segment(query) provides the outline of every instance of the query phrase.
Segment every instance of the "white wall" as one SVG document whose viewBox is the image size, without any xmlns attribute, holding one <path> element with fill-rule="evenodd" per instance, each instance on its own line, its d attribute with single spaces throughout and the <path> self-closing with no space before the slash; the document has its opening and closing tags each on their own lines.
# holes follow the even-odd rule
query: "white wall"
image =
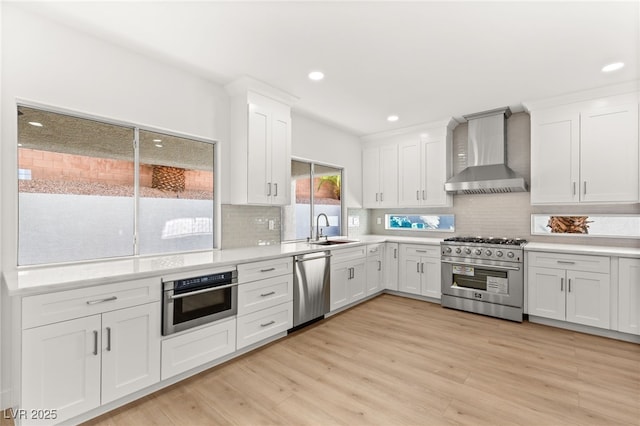
<svg viewBox="0 0 640 426">
<path fill-rule="evenodd" d="M 345 189 L 345 207 L 357 208 L 362 206 L 362 169 L 361 154 L 362 144 L 358 137 L 305 116 L 294 112 L 292 116 L 292 156 L 307 159 L 334 165 L 345 167 L 344 185 Z"/>
<path fill-rule="evenodd" d="M 2 265 L 5 269 L 16 265 L 17 230 L 16 181 L 17 171 L 16 100 L 25 100 L 106 118 L 207 139 L 226 140 L 228 132 L 228 96 L 222 87 L 164 63 L 144 57 L 128 50 L 83 34 L 21 9 L 18 4 L 3 3 L 2 26 L 3 49 L 2 54 L 2 70 L 0 171 L 2 178 L 0 189 L 1 212 Z"/>
</svg>

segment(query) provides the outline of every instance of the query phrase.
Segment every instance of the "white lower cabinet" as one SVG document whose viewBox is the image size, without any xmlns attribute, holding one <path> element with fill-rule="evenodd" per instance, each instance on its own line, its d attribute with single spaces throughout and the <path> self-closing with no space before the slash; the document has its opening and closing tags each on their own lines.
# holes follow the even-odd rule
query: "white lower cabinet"
<svg viewBox="0 0 640 426">
<path fill-rule="evenodd" d="M 161 378 L 163 380 L 210 362 L 232 353 L 236 350 L 236 317 L 218 321 L 211 325 L 189 332 L 182 333 L 174 337 L 168 338 L 162 341 L 162 355 Z"/>
<path fill-rule="evenodd" d="M 366 296 L 371 295 L 379 292 L 383 290 L 384 270 L 383 264 L 384 258 L 384 243 L 378 244 L 371 244 L 367 246 L 367 255 L 366 259 L 367 263 L 366 272 Z"/>
<path fill-rule="evenodd" d="M 398 283 L 398 290 L 403 292 L 425 296 L 437 299 L 441 299 L 441 278 L 440 247 L 423 245 L 400 244 L 399 274 Z"/>
<path fill-rule="evenodd" d="M 399 257 L 399 247 L 398 243 L 386 243 L 385 251 L 384 272 L 384 288 L 391 290 L 398 290 L 398 279 Z"/>
<path fill-rule="evenodd" d="M 160 303 L 156 302 L 41 326 L 24 330 L 22 336 L 22 382 L 21 409 L 47 409 L 56 410 L 57 416 L 55 423 L 61 422 L 158 382 L 160 378 Z"/>
<path fill-rule="evenodd" d="M 622 258 L 619 261 L 619 276 L 618 313 L 618 331 L 640 335 L 640 259 Z"/>
<path fill-rule="evenodd" d="M 238 308 L 236 324 L 236 349 L 241 349 L 284 332 L 293 327 L 293 260 L 290 256 L 284 258 L 238 265 Z"/>
<path fill-rule="evenodd" d="M 609 258 L 598 256 L 569 255 L 557 253 L 532 253 L 528 253 L 528 313 L 531 315 L 608 329 L 610 325 L 610 289 Z"/>
<path fill-rule="evenodd" d="M 365 297 L 367 293 L 366 276 L 366 250 L 365 246 L 355 247 L 355 248 L 332 250 L 331 273 L 330 311 L 334 311 L 356 301 Z"/>
</svg>

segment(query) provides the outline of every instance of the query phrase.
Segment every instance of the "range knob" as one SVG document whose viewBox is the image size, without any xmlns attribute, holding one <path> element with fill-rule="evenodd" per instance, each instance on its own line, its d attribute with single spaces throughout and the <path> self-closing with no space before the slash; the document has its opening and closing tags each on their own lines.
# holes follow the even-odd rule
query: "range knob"
<svg viewBox="0 0 640 426">
<path fill-rule="evenodd" d="M 461 252 L 461 248 L 459 247 L 457 247 L 455 251 L 456 251 L 457 254 L 460 254 Z"/>
<path fill-rule="evenodd" d="M 447 253 L 451 253 L 452 251 L 451 247 L 446 247 L 445 252 Z"/>
<path fill-rule="evenodd" d="M 470 248 L 465 248 L 465 253 L 468 255 L 470 255 L 472 251 Z"/>
<path fill-rule="evenodd" d="M 497 252 L 496 250 L 496 255 L 497 257 L 501 257 L 503 256 L 503 252 L 499 250 Z"/>
<path fill-rule="evenodd" d="M 491 256 L 492 253 L 491 250 L 486 250 L 485 253 L 486 256 Z"/>
<path fill-rule="evenodd" d="M 481 249 L 476 249 L 475 252 L 476 255 L 481 255 L 482 251 Z"/>
<path fill-rule="evenodd" d="M 514 257 L 514 253 L 512 252 L 508 252 L 507 255 L 509 258 L 513 258 Z"/>
</svg>

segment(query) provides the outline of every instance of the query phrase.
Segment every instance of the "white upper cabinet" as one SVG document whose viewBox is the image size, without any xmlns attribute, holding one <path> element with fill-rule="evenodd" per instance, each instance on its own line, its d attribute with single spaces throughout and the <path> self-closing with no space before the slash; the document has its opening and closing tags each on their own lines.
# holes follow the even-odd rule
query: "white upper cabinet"
<svg viewBox="0 0 640 426">
<path fill-rule="evenodd" d="M 363 203 L 365 208 L 390 207 L 396 206 L 398 201 L 397 191 L 398 187 L 398 148 L 396 144 L 364 148 L 363 152 Z"/>
<path fill-rule="evenodd" d="M 230 188 L 229 199 L 232 204 L 285 205 L 289 203 L 290 195 L 291 118 L 290 113 L 290 104 L 296 100 L 292 96 L 258 82 L 244 78 L 225 86 L 231 96 L 230 142 L 229 147 L 231 160 L 229 166 Z"/>
<path fill-rule="evenodd" d="M 531 204 L 614 203 L 636 203 L 639 198 L 639 183 L 638 94 L 630 94 L 553 107 L 529 108 L 531 113 Z"/>
<path fill-rule="evenodd" d="M 451 151 L 452 129 L 458 123 L 453 120 L 449 120 L 365 137 L 365 141 L 376 145 L 366 147 L 363 152 L 363 168 L 364 208 L 384 207 L 410 207 L 451 206 L 452 197 L 444 191 L 444 184 L 451 174 Z"/>
</svg>

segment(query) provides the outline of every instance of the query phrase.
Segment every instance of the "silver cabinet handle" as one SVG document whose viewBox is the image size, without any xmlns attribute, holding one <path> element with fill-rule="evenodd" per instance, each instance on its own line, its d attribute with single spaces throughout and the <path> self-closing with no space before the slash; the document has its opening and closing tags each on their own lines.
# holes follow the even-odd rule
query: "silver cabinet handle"
<svg viewBox="0 0 640 426">
<path fill-rule="evenodd" d="M 421 263 L 421 273 L 424 273 L 424 263 Z"/>
<path fill-rule="evenodd" d="M 117 300 L 117 296 L 113 296 L 111 297 L 102 299 L 86 301 L 87 305 L 93 305 L 111 301 L 113 301 Z"/>
<path fill-rule="evenodd" d="M 270 267 L 272 268 L 262 269 L 259 271 L 263 273 L 267 272 L 270 272 L 276 270 L 276 268 L 274 267 Z"/>
<path fill-rule="evenodd" d="M 425 191 L 426 190 L 422 190 L 422 199 L 425 200 L 426 200 Z"/>
<path fill-rule="evenodd" d="M 98 354 L 98 331 L 94 330 L 93 332 L 94 336 L 94 347 L 93 354 L 97 356 Z"/>
<path fill-rule="evenodd" d="M 557 260 L 557 263 L 562 264 L 570 264 L 572 265 L 576 263 L 575 261 L 569 261 Z"/>
<path fill-rule="evenodd" d="M 568 292 L 571 292 L 571 279 L 568 279 Z"/>
<path fill-rule="evenodd" d="M 416 253 L 427 253 L 427 250 L 415 250 Z"/>
<path fill-rule="evenodd" d="M 379 200 L 379 193 L 376 193 L 376 202 L 380 201 Z"/>
<path fill-rule="evenodd" d="M 587 182 L 585 179 L 583 187 L 583 194 L 586 195 L 587 193 Z"/>
<path fill-rule="evenodd" d="M 383 199 L 383 193 L 380 193 L 380 202 L 381 202 L 385 201 Z"/>
<path fill-rule="evenodd" d="M 110 327 L 106 327 L 107 337 L 107 347 L 106 349 L 107 351 L 111 351 L 111 329 Z"/>
<path fill-rule="evenodd" d="M 381 271 L 381 261 L 378 261 L 378 271 Z"/>
<path fill-rule="evenodd" d="M 397 248 L 394 248 L 394 259 L 397 259 Z"/>
<path fill-rule="evenodd" d="M 420 201 L 418 200 L 420 200 L 419 195 L 419 190 L 417 190 L 416 193 L 416 200 Z"/>
<path fill-rule="evenodd" d="M 417 273 L 420 273 L 420 263 L 418 262 L 416 263 L 417 269 Z"/>
<path fill-rule="evenodd" d="M 565 291 L 564 290 L 563 286 L 564 284 L 564 278 L 562 278 L 560 279 L 561 287 L 561 292 Z"/>
<path fill-rule="evenodd" d="M 218 286 L 195 291 L 176 295 L 172 294 L 168 296 L 169 298 L 173 300 L 182 298 L 194 295 L 210 292 L 214 291 L 233 287 L 238 286 L 237 282 L 236 284 L 233 284 Z"/>
<path fill-rule="evenodd" d="M 573 185 L 573 194 L 575 197 L 576 193 L 576 183 L 574 180 Z"/>
<path fill-rule="evenodd" d="M 272 292 L 264 293 L 260 294 L 261 297 L 266 297 L 272 295 L 276 293 L 275 291 L 270 291 Z"/>
<path fill-rule="evenodd" d="M 271 196 L 271 182 L 268 182 L 267 185 L 267 196 Z"/>
<path fill-rule="evenodd" d="M 270 325 L 275 324 L 275 320 L 272 320 L 268 322 L 263 324 L 260 324 L 261 327 L 266 327 Z"/>
<path fill-rule="evenodd" d="M 274 183 L 274 190 L 275 188 L 274 196 L 277 197 L 278 195 L 278 183 Z"/>
</svg>

